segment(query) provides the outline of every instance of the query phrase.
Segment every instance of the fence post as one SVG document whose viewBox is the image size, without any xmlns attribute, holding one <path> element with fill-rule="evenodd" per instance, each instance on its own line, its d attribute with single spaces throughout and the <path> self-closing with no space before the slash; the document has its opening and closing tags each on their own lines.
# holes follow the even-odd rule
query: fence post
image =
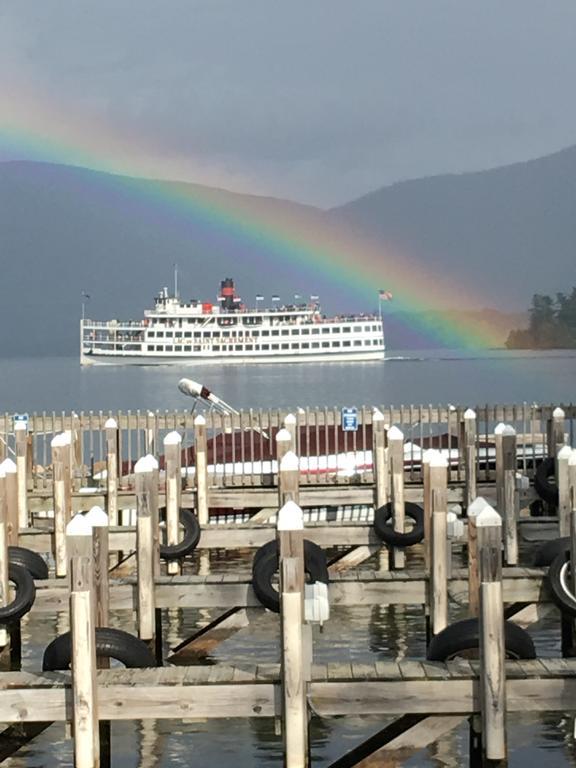
<svg viewBox="0 0 576 768">
<path fill-rule="evenodd" d="M 502 432 L 502 464 L 503 486 L 503 508 L 499 511 L 504 520 L 504 544 L 505 560 L 507 565 L 518 565 L 518 533 L 517 528 L 519 512 L 519 497 L 516 480 L 517 468 L 517 438 L 515 429 L 508 424 Z"/>
<path fill-rule="evenodd" d="M 11 459 L 7 458 L 0 465 L 0 470 L 2 470 L 5 476 L 5 492 L 6 518 L 6 528 L 7 544 L 15 546 L 18 545 L 19 537 L 18 512 L 17 501 L 17 470 L 15 462 Z"/>
<path fill-rule="evenodd" d="M 285 765 L 291 768 L 303 768 L 307 767 L 308 745 L 308 727 L 306 685 L 304 671 L 304 650 L 303 629 L 304 607 L 304 581 L 303 512 L 294 501 L 288 501 L 278 512 L 277 532 L 279 543 L 279 557 L 281 609 L 282 655 L 282 678 L 284 729 Z"/>
<path fill-rule="evenodd" d="M 572 449 L 568 464 L 568 475 L 569 495 L 570 517 L 570 529 L 569 533 L 571 540 L 571 563 L 576 563 L 576 449 Z M 576 595 L 576 568 L 570 568 L 571 578 L 572 593 Z"/>
<path fill-rule="evenodd" d="M 472 409 L 468 408 L 464 414 L 464 441 L 465 461 L 464 465 L 465 477 L 465 490 L 466 494 L 464 507 L 468 508 L 476 497 L 477 491 L 477 419 L 476 412 Z"/>
<path fill-rule="evenodd" d="M 383 413 L 378 409 L 374 407 L 372 418 L 372 439 L 373 465 L 375 488 L 375 506 L 377 509 L 384 505 L 388 502 L 389 490 L 389 477 L 386 452 L 386 433 Z"/>
<path fill-rule="evenodd" d="M 72 674 L 73 725 L 74 739 L 74 765 L 78 768 L 93 768 L 100 765 L 96 668 L 96 645 L 95 641 L 92 546 L 92 528 L 85 516 L 78 514 L 68 524 L 66 530 L 66 548 L 70 556 L 69 567 L 71 579 L 70 606 L 70 615 L 72 646 L 71 668 Z"/>
<path fill-rule="evenodd" d="M 100 506 L 93 506 L 84 517 L 92 528 L 92 536 L 94 577 L 95 621 L 97 627 L 107 627 L 109 623 L 109 517 Z"/>
<path fill-rule="evenodd" d="M 477 532 L 476 525 L 477 517 L 489 503 L 482 497 L 477 497 L 468 507 L 467 511 L 468 527 L 467 525 L 468 545 L 468 594 L 469 604 L 468 611 L 470 617 L 477 617 L 479 613 L 479 568 L 478 555 Z"/>
<path fill-rule="evenodd" d="M 109 417 L 105 423 L 106 451 L 107 479 L 106 477 L 107 497 L 107 512 L 110 526 L 116 526 L 119 524 L 118 507 L 118 470 L 119 465 L 118 448 L 118 425 L 115 419 Z"/>
<path fill-rule="evenodd" d="M 8 573 L 9 559 L 8 552 L 7 521 L 6 482 L 6 474 L 3 467 L 0 463 L 0 609 L 9 603 L 9 582 Z M 0 626 L 0 650 L 7 645 L 8 639 L 8 632 L 4 626 Z"/>
<path fill-rule="evenodd" d="M 28 432 L 28 421 L 16 421 L 14 425 L 16 462 L 17 472 L 17 488 L 18 524 L 20 529 L 28 528 L 27 482 L 28 474 L 27 462 L 28 454 L 27 436 Z"/>
<path fill-rule="evenodd" d="M 164 439 L 165 472 L 166 480 L 166 540 L 168 545 L 178 544 L 179 539 L 179 515 L 181 503 L 181 450 L 182 436 L 177 432 L 172 430 Z M 174 576 L 180 572 L 180 566 L 177 560 L 172 560 L 167 563 L 167 573 Z"/>
<path fill-rule="evenodd" d="M 297 504 L 299 500 L 299 459 L 293 451 L 287 451 L 284 455 L 279 465 L 279 481 L 278 485 L 280 506 L 282 506 L 288 501 L 292 501 Z"/>
<path fill-rule="evenodd" d="M 148 455 L 138 460 L 135 466 L 135 483 L 137 514 L 137 575 L 138 581 L 137 598 L 138 632 L 141 639 L 145 641 L 152 641 L 155 636 L 155 578 L 158 568 L 156 563 L 158 558 L 158 519 L 157 496 L 157 475 L 158 463 L 153 456 Z"/>
<path fill-rule="evenodd" d="M 432 546 L 431 551 L 431 590 L 432 604 L 431 608 L 432 632 L 435 636 L 448 625 L 448 601 L 447 578 L 448 555 L 447 524 L 447 483 L 448 463 L 445 457 L 437 453 L 431 459 L 429 464 L 430 478 L 431 519 Z"/>
<path fill-rule="evenodd" d="M 297 417 L 291 413 L 286 415 L 284 419 L 284 427 L 290 435 L 290 450 L 297 452 Z"/>
<path fill-rule="evenodd" d="M 400 429 L 394 426 L 388 430 L 387 438 L 388 442 L 389 460 L 392 480 L 391 484 L 393 509 L 393 529 L 398 532 L 404 532 L 405 520 L 404 475 L 404 436 Z M 391 558 L 392 568 L 401 569 L 405 567 L 405 554 L 403 550 L 398 548 L 391 548 Z"/>
<path fill-rule="evenodd" d="M 502 441 L 502 435 L 507 426 L 501 422 L 496 425 L 494 432 L 495 454 L 495 474 L 496 496 L 496 508 L 502 511 L 504 504 L 503 481 Z"/>
<path fill-rule="evenodd" d="M 209 520 L 208 489 L 207 441 L 206 424 L 206 419 L 202 414 L 198 414 L 194 420 L 194 432 L 195 454 L 196 465 L 195 472 L 196 494 L 196 500 L 198 519 L 201 526 L 207 525 Z"/>
<path fill-rule="evenodd" d="M 477 517 L 476 521 L 480 569 L 480 651 L 482 726 L 484 737 L 485 759 L 502 761 L 506 760 L 505 699 L 506 694 L 504 616 L 503 610 L 501 544 L 502 540 L 502 522 L 499 514 L 487 504 Z"/>
<path fill-rule="evenodd" d="M 70 433 L 63 432 L 56 435 L 51 441 L 53 476 L 54 533 L 55 569 L 56 577 L 63 577 L 67 575 L 68 561 L 66 546 L 66 529 L 72 515 L 71 500 L 69 464 L 66 459 L 70 451 Z"/>
<path fill-rule="evenodd" d="M 548 422 L 548 455 L 556 458 L 560 450 L 565 443 L 565 426 L 564 421 L 565 417 L 565 413 L 563 409 L 558 407 L 553 410 L 551 419 Z"/>
<path fill-rule="evenodd" d="M 558 453 L 556 465 L 557 467 L 557 477 L 559 501 L 558 506 L 559 532 L 560 537 L 562 537 L 570 535 L 570 516 L 571 510 L 570 495 L 569 462 L 573 452 L 569 445 L 564 445 Z"/>
</svg>

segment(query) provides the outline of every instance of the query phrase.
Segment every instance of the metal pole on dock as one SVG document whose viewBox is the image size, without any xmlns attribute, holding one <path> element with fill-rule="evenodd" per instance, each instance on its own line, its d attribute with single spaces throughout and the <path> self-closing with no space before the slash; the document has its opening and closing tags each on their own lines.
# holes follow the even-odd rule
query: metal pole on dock
<svg viewBox="0 0 576 768">
<path fill-rule="evenodd" d="M 93 768 L 100 764 L 96 668 L 96 658 L 93 557 L 92 528 L 85 516 L 78 514 L 68 523 L 66 530 L 66 546 L 69 556 L 69 569 L 71 582 L 70 603 L 70 615 L 72 646 L 71 664 L 72 676 L 72 716 L 74 739 L 74 760 L 75 768 Z"/>
<path fill-rule="evenodd" d="M 118 425 L 115 419 L 110 418 L 105 422 L 106 456 L 107 473 L 106 480 L 107 495 L 106 500 L 107 512 L 110 526 L 117 526 L 119 523 L 118 510 Z"/>
<path fill-rule="evenodd" d="M 447 485 L 448 463 L 446 459 L 438 453 L 431 458 L 429 465 L 430 480 L 431 514 L 431 534 L 432 538 L 431 559 L 431 587 L 430 591 L 432 603 L 431 608 L 432 632 L 435 636 L 448 625 L 448 600 L 447 577 L 448 556 L 447 521 Z"/>
<path fill-rule="evenodd" d="M 194 418 L 194 437 L 196 462 L 195 473 L 196 495 L 196 504 L 198 519 L 201 526 L 207 525 L 209 518 L 208 493 L 207 439 L 206 428 L 206 419 L 201 413 Z"/>
<path fill-rule="evenodd" d="M 505 708 L 506 695 L 504 622 L 502 584 L 502 561 L 501 557 L 502 535 L 502 521 L 500 515 L 487 504 L 476 518 L 480 572 L 480 674 L 482 725 L 484 741 L 484 752 L 487 760 L 498 761 L 505 761 L 507 753 L 506 745 Z"/>
<path fill-rule="evenodd" d="M 390 468 L 393 510 L 393 529 L 403 534 L 405 525 L 404 471 L 404 435 L 398 427 L 392 426 L 387 433 Z M 405 567 L 405 554 L 403 550 L 398 548 L 391 548 L 391 564 L 394 569 L 401 569 Z"/>
<path fill-rule="evenodd" d="M 158 518 L 157 495 L 157 477 L 158 463 L 153 456 L 148 455 L 138 460 L 135 467 L 135 483 L 137 514 L 137 566 L 138 574 L 137 597 L 138 634 L 143 641 L 152 641 L 155 636 L 155 595 L 154 582 L 158 567 L 156 563 L 159 556 L 158 551 Z"/>
<path fill-rule="evenodd" d="M 306 685 L 304 671 L 304 641 L 303 632 L 304 610 L 304 585 L 305 577 L 303 535 L 304 531 L 302 511 L 294 501 L 288 501 L 278 512 L 277 534 L 279 543 L 279 565 L 280 575 L 282 654 L 281 677 L 282 677 L 285 763 L 286 768 L 306 768 L 308 761 L 308 726 Z"/>
<path fill-rule="evenodd" d="M 179 539 L 179 515 L 181 503 L 181 450 L 182 436 L 177 432 L 172 430 L 164 439 L 165 472 L 166 480 L 166 540 L 168 545 L 178 544 Z M 174 576 L 181 571 L 178 561 L 172 560 L 167 563 L 167 573 Z"/>
</svg>

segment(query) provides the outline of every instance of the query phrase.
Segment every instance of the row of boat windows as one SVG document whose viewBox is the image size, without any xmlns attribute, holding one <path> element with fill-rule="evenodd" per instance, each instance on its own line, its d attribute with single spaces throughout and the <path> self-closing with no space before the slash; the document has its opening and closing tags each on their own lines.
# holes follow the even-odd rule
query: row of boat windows
<svg viewBox="0 0 576 768">
<path fill-rule="evenodd" d="M 276 336 L 297 336 L 344 333 L 368 331 L 379 332 L 379 325 L 366 325 L 364 326 L 353 326 L 314 327 L 308 328 L 302 327 L 298 327 L 290 329 L 256 330 L 246 333 L 246 338 Z M 241 338 L 244 334 L 243 330 L 233 331 L 185 331 L 184 333 L 176 331 L 156 331 L 150 330 L 148 333 L 148 338 L 226 338 L 234 337 Z"/>
<path fill-rule="evenodd" d="M 333 349 L 342 347 L 346 348 L 353 347 L 361 347 L 382 345 L 382 339 L 365 339 L 352 341 L 348 340 L 342 341 L 311 342 L 272 344 L 265 343 L 256 345 L 250 344 L 234 344 L 210 345 L 209 349 L 214 352 L 239 351 L 244 351 L 249 352 L 256 351 L 299 350 L 327 348 Z M 172 345 L 148 345 L 148 351 L 165 352 L 181 351 L 188 352 L 198 352 L 202 351 L 201 345 L 179 345 L 175 347 Z"/>
</svg>

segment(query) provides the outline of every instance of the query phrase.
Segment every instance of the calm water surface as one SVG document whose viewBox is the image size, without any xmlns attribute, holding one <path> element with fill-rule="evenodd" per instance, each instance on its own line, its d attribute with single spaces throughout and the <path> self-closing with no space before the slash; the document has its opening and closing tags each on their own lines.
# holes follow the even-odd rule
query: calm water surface
<svg viewBox="0 0 576 768">
<path fill-rule="evenodd" d="M 576 352 L 539 353 L 491 351 L 478 354 L 442 351 L 397 353 L 385 362 L 361 364 L 218 367 L 102 367 L 81 369 L 76 358 L 3 359 L 0 372 L 0 412 L 91 410 L 186 409 L 192 403 L 177 391 L 177 381 L 184 375 L 201 382 L 238 408 L 435 403 L 469 405 L 512 402 L 571 403 L 576 389 Z M 113 724 L 113 766 L 161 768 L 211 764 L 220 768 L 282 765 L 282 743 L 268 719 L 216 721 L 153 721 Z M 321 633 L 315 628 L 315 660 L 368 661 L 425 655 L 423 615 L 419 607 L 334 608 L 330 619 Z M 574 766 L 573 719 L 560 714 L 509 716 L 510 767 L 557 767 Z M 219 646 L 209 661 L 237 664 L 278 661 L 278 618 L 263 611 L 251 611 L 251 624 Z M 313 765 L 324 767 L 365 738 L 384 727 L 385 719 L 354 717 L 311 721 Z M 5 765 L 38 768 L 50 765 L 73 766 L 71 744 L 63 727 L 56 724 Z M 465 725 L 426 749 L 385 765 L 428 766 L 456 768 L 467 765 L 468 733 Z M 65 617 L 28 616 L 22 625 L 25 644 L 24 669 L 39 670 L 42 650 L 53 635 L 65 629 Z M 211 619 L 210 610 L 165 612 L 166 649 Z M 559 655 L 559 620 L 552 618 L 531 629 L 540 655 Z M 249 562 L 216 556 L 214 570 L 249 570 Z M 113 624 L 130 630 L 132 618 L 124 612 L 113 615 Z M 452 605 L 454 619 L 462 609 Z M 194 560 L 188 568 L 198 570 Z"/>
</svg>

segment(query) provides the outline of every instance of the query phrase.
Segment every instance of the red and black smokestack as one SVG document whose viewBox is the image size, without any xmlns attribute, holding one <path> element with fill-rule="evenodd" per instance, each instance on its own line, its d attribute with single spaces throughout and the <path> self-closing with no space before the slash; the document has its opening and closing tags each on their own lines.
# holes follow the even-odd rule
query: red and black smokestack
<svg viewBox="0 0 576 768">
<path fill-rule="evenodd" d="M 234 283 L 233 279 L 229 278 L 225 278 L 221 283 L 220 295 L 223 297 L 222 307 L 227 310 L 231 310 L 235 309 L 234 300 L 235 291 L 234 287 Z"/>
</svg>

